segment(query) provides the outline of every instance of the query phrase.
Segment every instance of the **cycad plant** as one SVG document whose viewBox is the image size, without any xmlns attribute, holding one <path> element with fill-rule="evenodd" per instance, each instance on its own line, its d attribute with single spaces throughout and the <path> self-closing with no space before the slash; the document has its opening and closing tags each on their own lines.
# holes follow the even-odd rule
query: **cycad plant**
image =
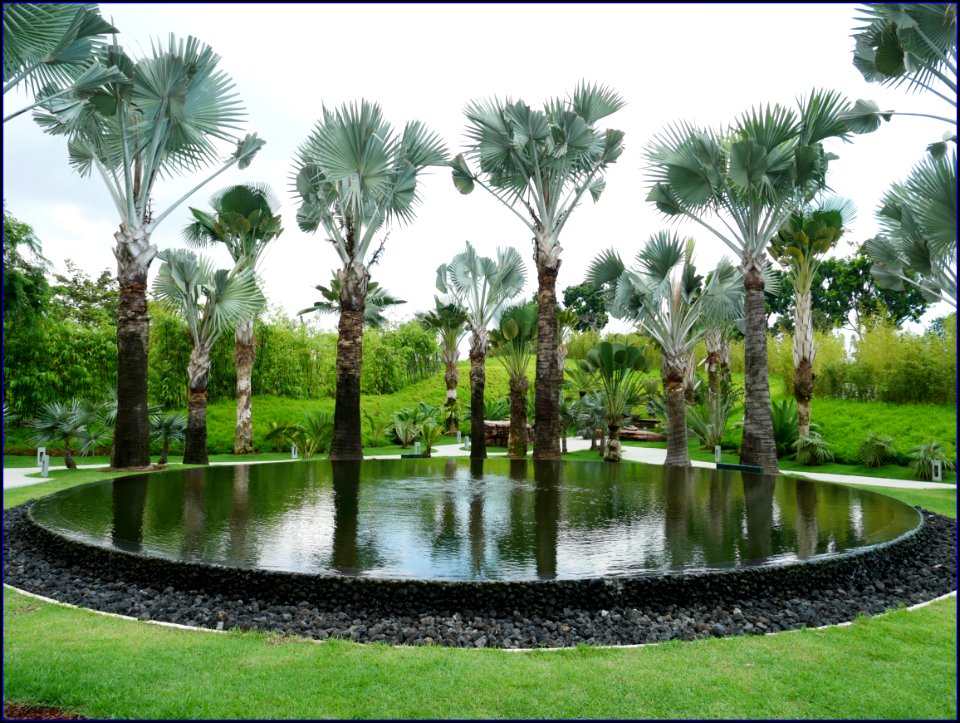
<svg viewBox="0 0 960 723">
<path fill-rule="evenodd" d="M 213 346 L 224 332 L 235 327 L 239 321 L 252 317 L 262 308 L 265 300 L 256 283 L 251 269 L 215 270 L 210 260 L 183 249 L 167 249 L 159 254 L 162 264 L 154 284 L 154 292 L 160 300 L 182 314 L 185 319 L 192 341 L 192 348 L 188 364 L 188 420 L 183 463 L 208 465 L 206 413 L 208 377 L 211 365 L 210 354 Z"/>
<path fill-rule="evenodd" d="M 822 257 L 834 247 L 853 218 L 855 212 L 850 201 L 836 197 L 830 197 L 817 204 L 795 211 L 772 239 L 769 249 L 770 254 L 783 268 L 793 284 L 796 314 L 793 340 L 794 390 L 798 411 L 799 437 L 810 437 L 810 404 L 813 394 L 815 377 L 813 367 L 816 351 L 813 338 L 812 297 L 812 285 Z"/>
<path fill-rule="evenodd" d="M 274 211 L 280 207 L 268 186 L 260 184 L 246 184 L 224 188 L 210 198 L 213 214 L 190 207 L 194 220 L 184 229 L 183 234 L 189 244 L 202 247 L 220 244 L 227 247 L 237 269 L 250 268 L 256 275 L 257 265 L 268 244 L 282 233 L 281 216 Z M 234 454 L 253 454 L 252 375 L 255 360 L 254 317 L 241 320 L 236 326 L 236 342 L 234 360 L 236 371 L 236 417 Z"/>
<path fill-rule="evenodd" d="M 438 334 L 445 368 L 446 397 L 444 411 L 447 434 L 456 434 L 459 430 L 459 408 L 457 395 L 458 375 L 457 364 L 460 342 L 467 333 L 467 315 L 465 310 L 456 303 L 444 303 L 435 296 L 435 308 L 425 312 L 417 313 L 416 318 L 423 327 Z"/>
<path fill-rule="evenodd" d="M 533 239 L 538 282 L 538 334 L 535 391 L 535 426 L 534 459 L 560 459 L 558 411 L 562 374 L 557 351 L 558 344 L 556 283 L 561 262 L 560 235 L 571 214 L 588 192 L 595 203 L 605 187 L 604 174 L 623 152 L 623 131 L 611 129 L 601 130 L 596 124 L 625 106 L 621 97 L 612 89 L 584 82 L 578 85 L 569 99 L 554 98 L 546 102 L 542 110 L 533 109 L 522 101 L 492 99 L 472 102 L 466 107 L 468 149 L 453 161 L 453 182 L 461 193 L 470 194 L 477 185 L 489 192 L 522 222 Z"/>
<path fill-rule="evenodd" d="M 68 93 L 45 101 L 35 113 L 35 119 L 47 133 L 67 136 L 70 163 L 83 177 L 95 172 L 103 181 L 121 219 L 114 251 L 118 264 L 117 278 L 120 292 L 117 328 L 118 412 L 116 421 L 114 467 L 141 467 L 150 464 L 150 441 L 148 395 L 149 322 L 146 297 L 148 270 L 158 251 L 151 238 L 159 224 L 198 189 L 234 165 L 245 169 L 265 142 L 255 135 L 235 136 L 245 113 L 228 76 L 216 67 L 220 57 L 194 37 L 179 41 L 171 35 L 168 43 L 154 42 L 149 56 L 134 62 L 115 41 L 99 53 L 99 63 L 120 73 L 100 91 Z M 161 211 L 152 207 L 159 179 L 204 169 L 215 164 L 217 169 Z M 218 141 L 234 145 L 227 159 L 221 159 Z"/>
<path fill-rule="evenodd" d="M 792 399 L 785 399 L 778 402 L 771 402 L 771 414 L 775 443 L 775 448 L 778 456 L 786 457 L 794 448 L 799 435 L 798 430 L 798 417 L 796 401 Z"/>
<path fill-rule="evenodd" d="M 451 261 L 438 267 L 436 284 L 439 291 L 465 310 L 471 334 L 470 351 L 471 368 L 470 375 L 471 399 L 470 409 L 471 429 L 471 459 L 481 459 L 486 457 L 484 417 L 485 362 L 490 340 L 489 326 L 496 321 L 505 305 L 522 292 L 526 279 L 526 270 L 519 253 L 515 248 L 498 249 L 496 260 L 478 255 L 468 240 L 465 250 L 456 255 Z"/>
<path fill-rule="evenodd" d="M 312 233 L 321 229 L 336 251 L 342 266 L 336 271 L 340 290 L 337 353 L 337 378 L 331 460 L 362 460 L 360 393 L 363 328 L 371 267 L 380 259 L 392 224 L 413 221 L 418 198 L 417 179 L 426 168 L 447 163 L 447 151 L 441 140 L 418 121 L 408 122 L 400 134 L 385 120 L 379 106 L 364 100 L 332 111 L 324 107 L 323 116 L 298 151 L 295 163 L 296 191 L 301 203 L 296 218 L 302 231 Z"/>
<path fill-rule="evenodd" d="M 769 473 L 777 471 L 777 457 L 770 414 L 769 369 L 767 359 L 767 329 L 764 291 L 768 244 L 795 209 L 812 200 L 825 186 L 829 162 L 837 157 L 825 150 L 824 141 L 848 138 L 851 130 L 844 118 L 849 104 L 836 92 L 816 90 L 800 100 L 797 111 L 778 105 L 755 108 L 744 113 L 733 123 L 722 130 L 697 127 L 689 123 L 677 123 L 655 138 L 646 151 L 653 184 L 647 198 L 665 215 L 677 220 L 687 218 L 705 228 L 735 253 L 744 284 L 745 414 L 740 463 L 760 466 Z"/>
<path fill-rule="evenodd" d="M 491 341 L 498 359 L 503 365 L 509 376 L 510 402 L 510 425 L 508 447 L 508 457 L 525 458 L 527 453 L 527 393 L 529 386 L 527 372 L 534 350 L 537 328 L 537 306 L 531 302 L 506 308 L 501 315 L 498 329 L 491 332 Z"/>
<path fill-rule="evenodd" d="M 599 396 L 609 437 L 604 456 L 604 461 L 621 462 L 622 454 L 619 439 L 619 430 L 631 413 L 631 409 L 644 402 L 641 374 L 649 370 L 651 364 L 645 349 L 613 342 L 602 342 L 587 353 L 584 359 L 579 362 L 582 369 L 596 375 Z"/>
</svg>

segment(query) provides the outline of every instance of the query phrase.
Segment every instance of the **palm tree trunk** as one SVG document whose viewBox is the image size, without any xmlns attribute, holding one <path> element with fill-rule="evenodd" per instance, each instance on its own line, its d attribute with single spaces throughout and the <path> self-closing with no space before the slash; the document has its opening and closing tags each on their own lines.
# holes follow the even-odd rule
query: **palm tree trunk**
<svg viewBox="0 0 960 723">
<path fill-rule="evenodd" d="M 763 261 L 747 258 L 743 259 L 745 295 L 744 304 L 745 326 L 745 408 L 740 464 L 760 466 L 766 473 L 775 474 L 778 468 L 770 405 L 769 374 L 767 355 L 767 322 L 764 296 Z"/>
<path fill-rule="evenodd" d="M 448 357 L 445 361 L 446 366 L 445 379 L 446 387 L 447 391 L 445 404 L 446 410 L 445 418 L 451 419 L 447 430 L 447 434 L 456 434 L 459 430 L 459 424 L 455 417 L 450 414 L 451 410 L 458 404 L 457 391 L 459 376 L 455 356 L 451 361 Z"/>
<path fill-rule="evenodd" d="M 608 440 L 605 447 L 603 455 L 604 461 L 609 462 L 618 463 L 622 461 L 622 447 L 619 438 L 619 426 L 608 425 Z"/>
<path fill-rule="evenodd" d="M 170 438 L 167 434 L 163 438 L 161 453 L 157 463 L 159 465 L 163 465 L 167 464 L 168 460 L 169 451 L 170 445 Z"/>
<path fill-rule="evenodd" d="M 684 385 L 684 366 L 682 362 L 677 362 L 664 376 L 664 385 L 667 392 L 668 439 L 667 455 L 664 464 L 672 466 L 691 466 L 687 441 L 687 429 L 685 415 L 686 403 Z"/>
<path fill-rule="evenodd" d="M 484 413 L 485 371 L 485 338 L 475 331 L 471 337 L 470 358 L 471 363 L 470 376 L 471 400 L 471 459 L 485 459 L 487 455 L 485 443 Z"/>
<path fill-rule="evenodd" d="M 551 263 L 540 257 L 539 249 L 537 255 L 538 287 L 537 303 L 538 309 L 538 331 L 535 390 L 534 460 L 560 460 L 559 431 L 559 401 L 561 389 L 561 379 L 557 349 L 557 313 L 556 282 L 560 261 L 556 260 Z"/>
<path fill-rule="evenodd" d="M 112 466 L 119 469 L 145 467 L 150 465 L 149 444 L 148 379 L 149 320 L 146 295 L 147 267 L 140 268 L 135 259 L 125 264 L 122 258 L 118 263 L 119 301 L 117 328 L 117 412 L 115 426 Z"/>
<path fill-rule="evenodd" d="M 362 460 L 361 417 L 360 407 L 363 321 L 365 308 L 365 297 L 369 276 L 365 267 L 352 265 L 338 271 L 341 285 L 340 296 L 341 311 L 338 329 L 334 426 L 330 460 Z"/>
<path fill-rule="evenodd" d="M 800 437 L 808 437 L 810 432 L 810 402 L 812 398 L 815 378 L 813 370 L 813 362 L 815 354 L 813 343 L 812 310 L 812 294 L 808 291 L 796 294 L 796 324 L 793 342 L 793 358 L 795 371 L 794 380 L 794 392 L 798 410 L 798 433 Z"/>
<path fill-rule="evenodd" d="M 183 460 L 183 464 L 192 464 L 205 465 L 209 464 L 207 448 L 207 431 L 206 418 L 207 392 L 210 364 L 210 349 L 202 345 L 192 350 L 188 365 L 189 386 L 188 403 L 188 417 Z"/>
<path fill-rule="evenodd" d="M 236 371 L 236 423 L 234 449 L 234 454 L 250 454 L 254 453 L 252 417 L 252 373 L 255 355 L 254 334 L 254 319 L 239 323 L 236 330 L 236 342 L 234 359 Z"/>
<path fill-rule="evenodd" d="M 71 435 L 67 435 L 64 439 L 64 460 L 66 468 L 73 470 L 77 468 L 73 455 L 71 445 Z"/>
<path fill-rule="evenodd" d="M 720 352 L 720 384 L 721 388 L 729 388 L 730 382 L 730 346 L 728 337 L 724 336 L 721 341 Z"/>
<path fill-rule="evenodd" d="M 520 377 L 511 377 L 509 382 L 510 390 L 510 423 L 508 445 L 508 457 L 525 458 L 527 453 L 527 419 L 526 412 L 529 381 L 524 375 Z"/>
<path fill-rule="evenodd" d="M 705 334 L 704 339 L 707 352 L 706 363 L 708 379 L 709 404 L 712 416 L 716 414 L 719 397 L 719 375 L 722 355 L 721 351 L 722 333 L 715 329 L 710 329 Z"/>
</svg>

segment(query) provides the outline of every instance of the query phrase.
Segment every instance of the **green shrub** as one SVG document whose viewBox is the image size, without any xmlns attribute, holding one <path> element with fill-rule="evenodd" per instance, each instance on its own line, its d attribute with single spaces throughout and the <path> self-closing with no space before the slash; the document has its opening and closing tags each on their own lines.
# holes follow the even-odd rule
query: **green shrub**
<svg viewBox="0 0 960 723">
<path fill-rule="evenodd" d="M 834 461 L 834 456 L 829 445 L 818 432 L 811 430 L 808 436 L 799 436 L 792 445 L 795 451 L 794 461 L 800 464 L 813 466 Z"/>
<path fill-rule="evenodd" d="M 794 450 L 798 435 L 799 426 L 797 405 L 793 398 L 771 402 L 771 411 L 775 443 L 778 457 L 784 457 Z"/>
<path fill-rule="evenodd" d="M 859 448 L 857 458 L 864 466 L 874 468 L 879 467 L 891 462 L 897 461 L 898 456 L 894 446 L 894 438 L 889 435 L 881 434 L 871 431 Z"/>
<path fill-rule="evenodd" d="M 947 471 L 955 468 L 954 462 L 946 455 L 941 442 L 929 441 L 912 448 L 909 455 L 911 469 L 918 478 L 924 480 L 931 480 L 933 476 L 933 463 L 940 461 L 943 470 Z"/>
</svg>

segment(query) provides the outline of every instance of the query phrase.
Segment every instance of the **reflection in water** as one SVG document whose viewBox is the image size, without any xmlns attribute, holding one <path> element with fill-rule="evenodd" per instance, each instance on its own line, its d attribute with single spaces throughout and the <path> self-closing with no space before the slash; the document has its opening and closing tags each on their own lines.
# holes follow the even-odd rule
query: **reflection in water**
<svg viewBox="0 0 960 723">
<path fill-rule="evenodd" d="M 809 480 L 799 478 L 796 482 L 796 490 L 797 512 L 796 518 L 797 540 L 797 554 L 800 559 L 805 559 L 816 554 L 819 536 L 817 514 L 817 499 L 816 486 Z"/>
<path fill-rule="evenodd" d="M 333 483 L 334 517 L 332 560 L 333 568 L 343 574 L 354 575 L 359 572 L 358 529 L 359 494 L 361 461 L 337 461 L 331 462 Z"/>
<path fill-rule="evenodd" d="M 557 576 L 557 543 L 560 512 L 560 494 L 559 489 L 563 479 L 563 466 L 561 462 L 549 461 L 533 461 L 534 481 L 535 553 L 537 577 L 542 580 L 553 579 Z"/>
<path fill-rule="evenodd" d="M 135 552 L 141 551 L 144 516 L 148 491 L 149 475 L 135 475 L 117 480 L 113 486 L 113 509 L 112 540 L 114 547 Z"/>
<path fill-rule="evenodd" d="M 202 559 L 225 565 L 335 574 L 415 578 L 528 580 L 641 574 L 791 561 L 895 539 L 920 523 L 916 510 L 880 495 L 804 480 L 779 479 L 695 468 L 668 469 L 644 466 L 487 459 L 482 461 L 422 460 L 395 462 L 306 462 L 295 465 L 212 467 L 125 478 L 66 490 L 36 502 L 33 518 L 57 531 L 108 546 L 181 559 Z"/>
</svg>

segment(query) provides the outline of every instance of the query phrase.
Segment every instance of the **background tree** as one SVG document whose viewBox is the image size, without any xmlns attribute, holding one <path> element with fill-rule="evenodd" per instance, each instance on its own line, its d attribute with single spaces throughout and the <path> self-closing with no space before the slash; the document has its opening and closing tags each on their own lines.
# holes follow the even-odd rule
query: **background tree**
<svg viewBox="0 0 960 723">
<path fill-rule="evenodd" d="M 363 100 L 358 104 L 345 105 L 333 112 L 323 107 L 323 117 L 298 151 L 295 162 L 296 192 L 302 202 L 296 216 L 301 230 L 312 233 L 323 227 L 343 264 L 336 274 L 340 287 L 340 312 L 337 354 L 337 383 L 331 456 L 331 460 L 362 460 L 360 401 L 363 323 L 370 268 L 381 256 L 391 223 L 412 221 L 418 200 L 417 177 L 425 168 L 446 163 L 447 153 L 444 144 L 418 121 L 408 122 L 399 136 L 385 119 L 379 106 Z"/>
<path fill-rule="evenodd" d="M 810 436 L 810 401 L 813 395 L 815 376 L 813 366 L 816 353 L 813 337 L 812 304 L 812 288 L 814 277 L 822 256 L 833 249 L 854 216 L 853 205 L 845 199 L 830 197 L 815 206 L 809 206 L 793 213 L 771 241 L 770 254 L 782 266 L 792 282 L 795 301 L 795 331 L 793 337 L 794 393 L 797 403 L 799 437 Z"/>
<path fill-rule="evenodd" d="M 445 375 L 446 393 L 444 411 L 444 419 L 447 425 L 447 434 L 456 434 L 459 430 L 459 420 L 457 388 L 459 378 L 457 367 L 459 352 L 459 345 L 467 331 L 467 315 L 465 310 L 456 303 L 445 304 L 435 296 L 435 308 L 426 312 L 421 312 L 416 315 L 417 320 L 425 329 L 433 331 L 439 336 L 443 360 L 445 365 Z"/>
<path fill-rule="evenodd" d="M 229 271 L 222 269 L 214 270 L 211 261 L 182 249 L 166 249 L 158 255 L 162 263 L 153 287 L 158 298 L 180 311 L 186 319 L 193 345 L 188 365 L 189 389 L 187 428 L 183 464 L 208 464 L 206 416 L 207 391 L 211 349 L 221 335 L 242 320 L 254 316 L 262 307 L 265 300 L 257 285 L 251 269 L 246 267 Z"/>
<path fill-rule="evenodd" d="M 190 207 L 194 221 L 184 228 L 183 234 L 188 243 L 200 247 L 221 244 L 226 247 L 238 269 L 249 268 L 255 275 L 258 262 L 268 244 L 282 233 L 281 216 L 273 210 L 279 208 L 279 204 L 268 187 L 263 185 L 246 184 L 224 188 L 210 198 L 213 214 Z M 236 420 L 234 454 L 253 454 L 252 385 L 252 372 L 255 360 L 254 317 L 239 321 L 236 327 L 236 343 L 234 357 L 236 373 Z"/>
<path fill-rule="evenodd" d="M 574 327 L 576 331 L 592 330 L 598 332 L 604 328 L 609 321 L 609 315 L 607 314 L 602 291 L 598 289 L 591 288 L 588 284 L 584 283 L 567 287 L 563 292 L 563 303 L 565 308 L 573 310 L 578 317 Z"/>
<path fill-rule="evenodd" d="M 35 437 L 35 442 L 42 445 L 57 442 L 62 442 L 64 447 L 64 464 L 69 469 L 76 469 L 71 442 L 81 433 L 88 421 L 85 406 L 81 400 L 74 399 L 69 402 L 52 402 L 44 405 L 37 417 L 29 422 L 29 426 L 36 430 Z"/>
<path fill-rule="evenodd" d="M 526 375 L 530 360 L 533 355 L 537 329 L 537 306 L 531 302 L 506 308 L 500 315 L 499 328 L 491 332 L 491 341 L 498 358 L 508 373 L 510 394 L 510 427 L 508 441 L 508 456 L 525 459 L 527 452 L 527 392 L 530 385 Z"/>
<path fill-rule="evenodd" d="M 45 273 L 50 264 L 43 256 L 40 242 L 36 237 L 31 226 L 18 220 L 9 213 L 4 205 L 3 230 L 3 304 L 5 330 L 8 319 L 29 325 L 30 319 L 43 312 L 48 301 L 50 292 Z"/>
<path fill-rule="evenodd" d="M 687 123 L 676 124 L 654 139 L 646 151 L 654 183 L 647 197 L 665 215 L 676 218 L 685 217 L 705 227 L 737 255 L 744 282 L 745 348 L 745 414 L 740 463 L 760 466 L 769 473 L 778 469 L 771 417 L 764 295 L 764 271 L 768 265 L 767 244 L 796 208 L 813 199 L 825 186 L 829 162 L 836 157 L 822 146 L 827 139 L 846 139 L 851 132 L 842 114 L 849 108 L 840 95 L 830 91 L 816 90 L 800 101 L 797 112 L 777 105 L 747 111 L 723 132 L 697 128 Z"/>
<path fill-rule="evenodd" d="M 48 4 L 10 4 L 3 8 L 3 95 L 21 85 L 36 96 L 34 102 L 3 117 L 4 123 L 47 101 L 65 96 L 98 91 L 108 82 L 119 78 L 119 70 L 101 65 L 96 52 L 103 47 L 105 34 L 119 32 L 102 18 L 96 5 Z"/>
<path fill-rule="evenodd" d="M 159 43 L 153 44 L 151 56 L 134 62 L 116 43 L 105 47 L 99 57 L 103 66 L 117 70 L 117 78 L 98 91 L 69 93 L 45 101 L 34 117 L 47 133 L 67 136 L 70 162 L 83 177 L 96 170 L 105 184 L 121 218 L 114 253 L 117 259 L 120 294 L 117 328 L 117 379 L 118 401 L 114 466 L 122 469 L 149 465 L 148 370 L 149 326 L 146 298 L 147 275 L 158 248 L 150 240 L 157 226 L 190 195 L 231 166 L 247 167 L 264 142 L 253 134 L 240 139 L 231 134 L 245 114 L 227 75 L 216 68 L 220 58 L 209 47 L 192 37 L 178 41 L 171 35 L 166 47 Z M 219 168 L 158 214 L 150 206 L 158 178 L 188 171 L 196 171 L 215 163 Z M 233 154 L 224 161 L 219 160 L 216 141 L 237 142 Z"/>
<path fill-rule="evenodd" d="M 522 101 L 477 100 L 466 107 L 468 150 L 453 161 L 453 180 L 460 193 L 469 194 L 477 184 L 492 194 L 522 221 L 533 237 L 538 283 L 538 339 L 535 392 L 535 426 L 534 459 L 560 459 L 559 436 L 559 402 L 562 377 L 557 355 L 556 283 L 561 259 L 560 235 L 573 210 L 587 191 L 596 202 L 605 188 L 604 172 L 623 152 L 623 132 L 611 129 L 600 131 L 594 124 L 623 107 L 624 101 L 611 89 L 581 82 L 567 101 L 556 97 L 546 103 L 542 111 L 533 110 Z M 478 172 L 471 170 L 467 160 L 478 165 Z"/>
<path fill-rule="evenodd" d="M 161 466 L 167 464 L 171 442 L 185 440 L 187 428 L 187 416 L 180 412 L 173 411 L 169 412 L 158 412 L 151 416 L 152 439 L 161 442 L 161 451 L 157 464 Z"/>
<path fill-rule="evenodd" d="M 56 284 L 51 288 L 52 296 L 52 312 L 61 318 L 68 319 L 82 327 L 116 325 L 119 303 L 119 291 L 116 279 L 110 269 L 105 269 L 94 280 L 70 259 L 66 259 L 67 275 L 54 273 Z"/>
<path fill-rule="evenodd" d="M 486 457 L 484 416 L 485 359 L 490 344 L 488 326 L 496 320 L 505 304 L 521 293 L 526 280 L 526 270 L 518 252 L 513 248 L 498 248 L 496 260 L 478 255 L 468 240 L 465 250 L 456 255 L 451 261 L 438 267 L 436 284 L 439 291 L 463 308 L 467 314 L 467 323 L 471 331 L 470 355 L 471 365 L 470 377 L 471 395 L 470 415 L 471 419 L 471 459 L 482 459 Z"/>
</svg>

